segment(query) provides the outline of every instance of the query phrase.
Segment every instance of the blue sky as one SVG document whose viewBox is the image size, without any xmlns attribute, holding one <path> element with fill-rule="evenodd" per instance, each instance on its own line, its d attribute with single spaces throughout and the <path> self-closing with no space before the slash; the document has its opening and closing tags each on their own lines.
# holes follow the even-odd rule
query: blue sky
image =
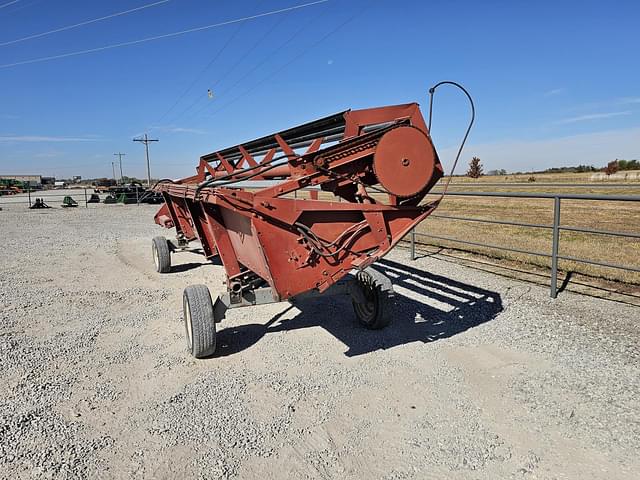
<svg viewBox="0 0 640 480">
<path fill-rule="evenodd" d="M 638 25 L 640 2 L 542 1 L 433 1 L 333 0 L 284 13 L 118 48 L 22 65 L 6 65 L 157 36 L 307 3 L 312 0 L 170 0 L 135 12 L 34 39 L 0 45 L 0 173 L 36 173 L 59 176 L 111 176 L 113 152 L 124 152 L 124 174 L 144 176 L 144 147 L 131 139 L 145 131 L 161 141 L 150 145 L 153 177 L 179 177 L 191 174 L 200 155 L 342 110 L 418 101 L 426 112 L 428 87 L 442 79 L 463 82 L 476 100 L 477 121 L 462 160 L 478 154 L 487 169 L 502 168 L 513 171 L 583 163 L 602 165 L 614 158 L 640 158 L 640 74 Z M 0 0 L 0 44 L 149 4 L 155 0 Z M 441 89 L 437 93 L 432 134 L 443 161 L 448 166 L 467 123 L 469 110 L 457 91 Z"/>
</svg>

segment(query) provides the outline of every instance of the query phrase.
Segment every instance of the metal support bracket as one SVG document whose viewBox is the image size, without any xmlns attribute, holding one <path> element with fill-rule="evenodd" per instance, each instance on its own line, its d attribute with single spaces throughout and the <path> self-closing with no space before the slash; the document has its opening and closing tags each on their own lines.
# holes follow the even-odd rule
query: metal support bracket
<svg viewBox="0 0 640 480">
<path fill-rule="evenodd" d="M 228 292 L 218 295 L 214 303 L 214 319 L 215 323 L 221 322 L 224 318 L 228 309 L 275 303 L 279 301 L 270 287 L 264 287 L 251 290 L 243 291 L 241 295 L 232 295 Z"/>
<path fill-rule="evenodd" d="M 213 310 L 215 323 L 219 323 L 225 318 L 227 310 L 231 309 L 276 303 L 281 302 L 271 287 L 263 287 L 250 290 L 245 290 L 239 295 L 233 295 L 229 292 L 219 294 L 214 303 Z M 367 303 L 366 297 L 355 275 L 350 274 L 334 284 L 330 288 L 323 292 L 312 290 L 296 296 L 288 300 L 293 305 L 300 301 L 321 297 L 343 295 L 348 295 L 355 303 Z M 393 285 L 390 278 L 369 266 L 365 271 L 374 278 L 384 291 L 390 296 L 394 295 Z"/>
</svg>

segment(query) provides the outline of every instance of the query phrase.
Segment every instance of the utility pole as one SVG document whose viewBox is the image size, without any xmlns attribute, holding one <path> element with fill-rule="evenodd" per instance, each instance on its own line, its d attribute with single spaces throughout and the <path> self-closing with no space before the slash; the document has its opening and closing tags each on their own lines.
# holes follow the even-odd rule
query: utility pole
<svg viewBox="0 0 640 480">
<path fill-rule="evenodd" d="M 147 173 L 148 187 L 152 186 L 151 185 L 150 165 L 149 156 L 149 148 L 148 146 L 149 142 L 158 142 L 158 139 L 149 139 L 147 134 L 145 132 L 144 137 L 138 138 L 133 139 L 134 142 L 140 142 L 144 143 L 145 147 L 146 157 L 147 169 Z"/>
<path fill-rule="evenodd" d="M 111 164 L 112 162 L 112 168 L 114 181 L 116 181 L 115 164 L 116 163 L 112 161 Z"/>
<path fill-rule="evenodd" d="M 118 156 L 119 158 L 120 177 L 122 183 L 124 184 L 123 178 L 122 167 L 122 156 L 126 156 L 126 154 L 122 153 L 114 153 L 114 156 Z"/>
</svg>

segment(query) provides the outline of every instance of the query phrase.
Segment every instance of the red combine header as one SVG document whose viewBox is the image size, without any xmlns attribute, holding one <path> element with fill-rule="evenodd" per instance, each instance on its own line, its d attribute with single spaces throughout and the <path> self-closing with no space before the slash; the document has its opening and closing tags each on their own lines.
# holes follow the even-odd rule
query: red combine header
<svg viewBox="0 0 640 480">
<path fill-rule="evenodd" d="M 153 238 L 153 253 L 157 271 L 163 273 L 171 270 L 170 253 L 198 240 L 207 259 L 219 256 L 227 275 L 227 291 L 213 302 L 205 285 L 188 286 L 184 294 L 184 315 L 189 349 L 195 357 L 209 356 L 215 351 L 215 323 L 222 321 L 227 309 L 288 300 L 319 294 L 350 294 L 356 315 L 367 328 L 381 328 L 389 323 L 388 307 L 393 291 L 390 281 L 370 266 L 390 251 L 408 232 L 433 212 L 439 201 L 423 203 L 425 195 L 443 175 L 443 169 L 417 103 L 342 112 L 286 130 L 202 156 L 195 175 L 178 181 L 162 180 L 154 188 L 164 196 L 166 203 L 155 216 L 156 223 L 177 230 L 177 243 L 168 242 L 164 237 Z"/>
</svg>

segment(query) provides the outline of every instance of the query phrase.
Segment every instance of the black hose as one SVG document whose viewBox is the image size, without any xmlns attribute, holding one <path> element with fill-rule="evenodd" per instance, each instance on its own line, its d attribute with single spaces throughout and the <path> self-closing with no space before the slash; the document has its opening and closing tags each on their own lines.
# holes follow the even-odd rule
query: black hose
<svg viewBox="0 0 640 480">
<path fill-rule="evenodd" d="M 297 155 L 284 154 L 278 157 L 276 157 L 266 162 L 255 165 L 229 174 L 219 178 L 218 179 L 214 178 L 206 180 L 199 185 L 196 190 L 196 197 L 202 189 L 211 186 L 217 187 L 218 186 L 223 186 L 236 183 L 259 176 L 266 172 L 281 165 L 272 165 L 273 162 L 291 157 L 297 158 Z M 263 169 L 251 175 L 238 178 L 232 178 L 259 168 Z"/>
<path fill-rule="evenodd" d="M 166 183 L 168 182 L 173 184 L 177 184 L 180 183 L 168 178 L 164 178 L 157 181 L 151 188 L 152 189 L 154 189 L 158 184 L 162 183 Z"/>
<path fill-rule="evenodd" d="M 469 101 L 471 109 L 471 118 L 462 141 L 459 148 L 452 167 L 451 172 L 448 178 L 440 198 L 436 202 L 440 202 L 446 193 L 457 164 L 475 119 L 475 108 L 473 100 L 468 91 L 461 85 L 452 81 L 441 81 L 429 89 L 430 100 L 429 103 L 429 109 L 428 126 L 429 134 L 431 134 L 433 103 L 434 94 L 436 89 L 442 85 L 448 84 L 456 87 L 462 91 L 465 94 Z"/>
</svg>

